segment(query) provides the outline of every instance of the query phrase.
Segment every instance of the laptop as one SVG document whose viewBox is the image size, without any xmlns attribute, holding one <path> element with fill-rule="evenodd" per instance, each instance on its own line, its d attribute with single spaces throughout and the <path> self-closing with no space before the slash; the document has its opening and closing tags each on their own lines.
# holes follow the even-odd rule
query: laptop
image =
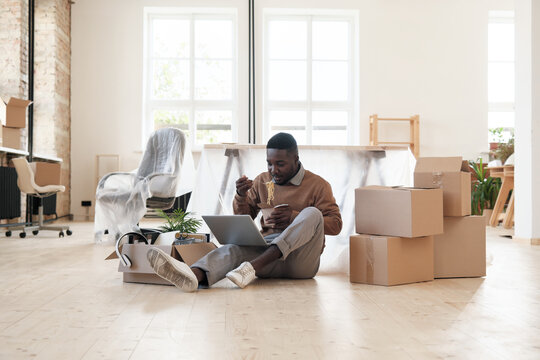
<svg viewBox="0 0 540 360">
<path fill-rule="evenodd" d="M 202 217 L 220 244 L 233 244 L 243 246 L 267 246 L 269 245 L 263 237 L 250 215 L 207 215 Z"/>
</svg>

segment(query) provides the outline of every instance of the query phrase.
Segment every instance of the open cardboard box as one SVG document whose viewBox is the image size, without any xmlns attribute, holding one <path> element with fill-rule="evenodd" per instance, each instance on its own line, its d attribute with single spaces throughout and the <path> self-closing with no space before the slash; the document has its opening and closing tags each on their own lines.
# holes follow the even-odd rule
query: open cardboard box
<svg viewBox="0 0 540 360">
<path fill-rule="evenodd" d="M 443 198 L 441 189 L 420 189 L 399 187 L 367 186 L 355 190 L 355 214 L 356 232 L 362 234 L 369 234 L 404 237 L 418 237 L 439 234 L 443 232 Z"/>
<path fill-rule="evenodd" d="M 434 236 L 434 278 L 440 278 L 465 277 L 480 277 L 486 275 L 486 230 L 485 221 L 482 216 L 467 216 L 463 217 L 444 217 L 444 234 Z"/>
<path fill-rule="evenodd" d="M 378 236 L 362 234 L 350 236 L 350 282 L 389 286 L 410 283 L 433 280 L 433 236 L 413 238 Z"/>
<path fill-rule="evenodd" d="M 414 186 L 420 188 L 439 188 L 443 189 L 443 210 L 444 216 L 464 216 L 471 215 L 471 174 L 468 170 L 468 165 L 467 161 L 463 161 L 461 157 L 422 157 L 417 160 L 414 175 Z"/>
<path fill-rule="evenodd" d="M 11 128 L 26 128 L 26 112 L 27 108 L 32 102 L 32 101 L 15 98 L 12 97 L 6 104 L 1 98 L 0 101 L 0 121 L 3 126 Z"/>
<path fill-rule="evenodd" d="M 216 245 L 210 242 L 197 243 L 182 245 L 147 245 L 142 243 L 130 244 L 124 244 L 120 246 L 120 250 L 121 254 L 127 255 L 132 263 L 130 267 L 125 266 L 120 260 L 119 264 L 118 271 L 123 273 L 123 281 L 130 283 L 139 283 L 156 284 L 171 285 L 170 283 L 155 274 L 148 261 L 146 255 L 147 251 L 152 247 L 157 247 L 169 254 L 176 259 L 184 262 L 190 266 L 205 255 L 216 248 Z M 118 258 L 116 252 L 112 252 L 105 260 Z"/>
</svg>

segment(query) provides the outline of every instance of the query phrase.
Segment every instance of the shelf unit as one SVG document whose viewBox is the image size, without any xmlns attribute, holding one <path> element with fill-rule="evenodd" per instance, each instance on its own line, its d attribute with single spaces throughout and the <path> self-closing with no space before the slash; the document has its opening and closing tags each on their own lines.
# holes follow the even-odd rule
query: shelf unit
<svg viewBox="0 0 540 360">
<path fill-rule="evenodd" d="M 408 145 L 416 159 L 419 157 L 420 144 L 419 143 L 419 115 L 414 115 L 408 118 L 381 118 L 376 114 L 374 114 L 369 117 L 370 123 L 370 146 L 389 145 Z M 379 121 L 398 122 L 409 122 L 409 131 L 410 141 L 383 141 L 379 140 Z"/>
</svg>

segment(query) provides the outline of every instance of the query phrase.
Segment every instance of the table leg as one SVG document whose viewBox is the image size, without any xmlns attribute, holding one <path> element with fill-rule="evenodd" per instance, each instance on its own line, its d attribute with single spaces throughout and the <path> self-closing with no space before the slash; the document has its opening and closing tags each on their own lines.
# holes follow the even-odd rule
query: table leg
<svg viewBox="0 0 540 360">
<path fill-rule="evenodd" d="M 508 180 L 509 179 L 503 178 L 502 184 L 490 219 L 489 225 L 495 227 L 498 225 L 498 219 L 499 215 L 502 211 L 510 190 L 512 186 Z"/>
<path fill-rule="evenodd" d="M 514 215 L 514 197 L 515 191 L 512 191 L 512 193 L 507 208 L 503 222 L 503 228 L 508 229 L 512 228 Z"/>
</svg>

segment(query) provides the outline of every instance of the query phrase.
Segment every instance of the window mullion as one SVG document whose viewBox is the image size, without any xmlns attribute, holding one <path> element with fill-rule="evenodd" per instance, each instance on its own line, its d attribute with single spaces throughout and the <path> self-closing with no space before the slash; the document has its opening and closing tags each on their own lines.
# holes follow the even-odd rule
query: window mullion
<svg viewBox="0 0 540 360">
<path fill-rule="evenodd" d="M 306 140 L 307 144 L 312 144 L 312 82 L 313 84 L 312 77 L 313 73 L 312 72 L 312 21 L 313 17 L 309 16 L 307 19 L 307 40 L 306 73 L 307 71 L 306 82 L 307 89 L 306 94 L 307 98 L 306 111 Z"/>
<path fill-rule="evenodd" d="M 197 132 L 195 120 L 195 108 L 194 104 L 195 96 L 195 48 L 195 36 L 194 32 L 195 28 L 194 23 L 194 17 L 192 13 L 190 16 L 190 98 L 189 117 L 190 121 L 189 121 L 191 137 L 191 146 L 195 145 Z"/>
</svg>

